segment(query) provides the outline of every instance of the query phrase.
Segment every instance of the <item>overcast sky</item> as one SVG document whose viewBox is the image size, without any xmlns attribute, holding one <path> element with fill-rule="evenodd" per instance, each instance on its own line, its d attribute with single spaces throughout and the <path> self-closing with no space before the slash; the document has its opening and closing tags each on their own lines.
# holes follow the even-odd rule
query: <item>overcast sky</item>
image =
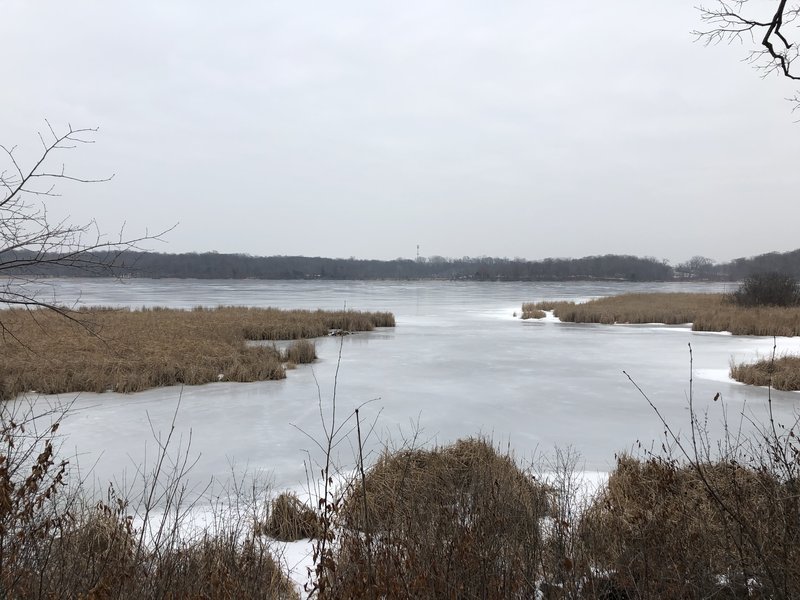
<svg viewBox="0 0 800 600">
<path fill-rule="evenodd" d="M 775 77 L 764 80 L 746 63 L 747 45 L 705 47 L 694 42 L 690 31 L 701 27 L 694 0 L 528 0 L 207 2 L 203 0 L 118 2 L 12 0 L 4 2 L 0 47 L 4 59 L 0 114 L 0 144 L 18 146 L 21 159 L 33 158 L 46 118 L 56 127 L 100 127 L 95 144 L 62 156 L 70 174 L 99 177 L 114 173 L 112 182 L 91 186 L 65 186 L 48 210 L 81 222 L 95 217 L 103 231 L 152 232 L 179 223 L 153 250 L 172 252 L 204 251 L 370 258 L 413 257 L 419 243 L 421 255 L 545 258 L 611 253 L 647 255 L 679 261 L 699 253 L 718 260 L 800 248 L 800 127 L 786 98 L 796 93 L 790 82 Z"/>
</svg>

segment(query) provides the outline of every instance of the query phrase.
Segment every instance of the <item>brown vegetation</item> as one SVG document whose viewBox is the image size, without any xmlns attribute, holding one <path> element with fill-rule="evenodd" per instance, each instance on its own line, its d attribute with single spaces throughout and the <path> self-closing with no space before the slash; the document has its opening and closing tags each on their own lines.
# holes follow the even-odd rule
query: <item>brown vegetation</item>
<svg viewBox="0 0 800 600">
<path fill-rule="evenodd" d="M 144 599 L 185 598 L 227 599 L 232 598 L 295 599 L 299 597 L 269 547 L 270 542 L 257 532 L 248 518 L 239 516 L 249 511 L 231 510 L 216 516 L 214 525 L 197 535 L 188 533 L 180 516 L 187 512 L 174 492 L 185 486 L 180 470 L 155 476 L 147 484 L 164 503 L 160 509 L 177 517 L 170 521 L 155 520 L 155 530 L 135 526 L 134 513 L 147 519 L 150 509 L 138 513 L 111 488 L 105 500 L 94 503 L 88 501 L 80 482 L 68 482 L 68 462 L 58 458 L 53 445 L 59 422 L 39 433 L 33 421 L 34 407 L 9 404 L 0 409 L 0 597 L 24 600 L 45 598 Z M 169 442 L 160 449 L 167 455 Z"/>
<path fill-rule="evenodd" d="M 58 393 L 83 391 L 98 392 L 108 391 L 129 392 L 177 384 L 197 385 L 220 380 L 245 382 L 284 378 L 281 354 L 273 347 L 246 344 L 246 340 L 271 340 L 298 339 L 328 335 L 332 330 L 367 331 L 380 326 L 394 326 L 394 317 L 389 313 L 371 313 L 352 311 L 314 311 L 221 307 L 213 309 L 200 308 L 189 311 L 159 308 L 136 310 L 99 308 L 81 310 L 71 314 L 73 321 L 48 310 L 3 310 L 1 316 L 4 335 L 0 341 L 0 399 L 9 399 L 23 392 Z M 307 362 L 314 344 L 307 341 L 290 351 L 294 362 Z"/>
<path fill-rule="evenodd" d="M 295 364 L 305 364 L 313 362 L 317 357 L 315 345 L 313 342 L 305 339 L 301 339 L 293 342 L 286 350 L 284 354 L 284 359 L 289 362 Z"/>
<path fill-rule="evenodd" d="M 323 520 L 329 519 L 332 553 L 315 556 L 324 562 L 314 598 L 465 598 L 508 599 L 526 597 L 586 600 L 618 598 L 800 598 L 800 493 L 797 476 L 799 450 L 793 430 L 768 427 L 750 439 L 724 439 L 713 459 L 710 442 L 693 417 L 692 443 L 682 461 L 674 460 L 665 445 L 662 456 L 647 454 L 645 459 L 621 456 L 605 485 L 586 508 L 579 502 L 569 467 L 553 466 L 546 484 L 483 439 L 464 439 L 444 448 L 386 450 L 361 478 L 346 483 L 331 512 L 319 506 L 315 512 L 290 493 L 278 495 L 267 512 L 236 508 L 219 514 L 211 527 L 187 536 L 179 522 L 163 524 L 152 542 L 142 536 L 128 505 L 111 490 L 107 499 L 92 506 L 64 484 L 66 463 L 57 459 L 52 443 L 57 424 L 39 436 L 30 430 L 30 416 L 3 412 L 0 440 L 0 593 L 9 598 L 76 597 L 93 598 L 298 598 L 272 554 L 267 536 L 283 539 L 321 538 Z M 168 482 L 150 480 L 160 490 L 181 488 L 181 473 Z M 176 497 L 167 493 L 167 512 L 182 514 Z"/>
<path fill-rule="evenodd" d="M 572 302 L 551 302 L 532 303 L 531 309 L 554 310 L 554 315 L 564 322 L 613 324 L 621 323 L 632 324 L 654 323 L 673 324 L 691 323 L 694 331 L 728 331 L 735 335 L 786 336 L 800 335 L 800 307 L 744 307 L 733 304 L 722 294 L 664 293 L 643 294 L 628 294 L 606 297 L 579 304 Z"/>
<path fill-rule="evenodd" d="M 723 461 L 708 464 L 682 465 L 668 459 L 654 458 L 644 461 L 622 456 L 606 486 L 583 517 L 579 533 L 594 567 L 613 574 L 613 580 L 604 584 L 614 586 L 621 597 L 662 598 L 748 597 L 747 579 L 755 579 L 763 589 L 776 574 L 767 570 L 783 568 L 800 558 L 800 548 L 796 547 L 799 514 L 785 513 L 789 497 L 773 473 Z M 782 581 L 787 575 L 796 578 L 798 573 L 780 575 Z M 790 516 L 789 521 L 777 518 Z M 800 581 L 793 581 L 794 590 Z"/>
<path fill-rule="evenodd" d="M 537 319 L 544 318 L 546 315 L 545 311 L 541 307 L 534 303 L 523 303 L 522 310 L 521 319 Z"/>
<path fill-rule="evenodd" d="M 283 492 L 272 501 L 268 519 L 258 531 L 278 541 L 294 541 L 318 536 L 320 532 L 319 523 L 316 513 L 299 499 L 296 494 L 289 492 Z"/>
<path fill-rule="evenodd" d="M 739 382 L 751 385 L 764 386 L 770 386 L 775 389 L 785 391 L 800 391 L 800 356 L 787 355 L 775 358 L 761 359 L 751 363 L 731 364 L 730 377 Z"/>
<path fill-rule="evenodd" d="M 409 597 L 420 598 L 467 597 L 486 598 L 517 597 L 535 589 L 538 562 L 542 555 L 540 523 L 548 508 L 545 488 L 508 456 L 500 454 L 484 439 L 466 439 L 446 447 L 429 450 L 404 450 L 383 454 L 366 474 L 363 484 L 354 485 L 343 499 L 337 518 L 339 531 L 332 559 L 335 569 L 330 571 L 324 596 L 334 598 Z"/>
</svg>

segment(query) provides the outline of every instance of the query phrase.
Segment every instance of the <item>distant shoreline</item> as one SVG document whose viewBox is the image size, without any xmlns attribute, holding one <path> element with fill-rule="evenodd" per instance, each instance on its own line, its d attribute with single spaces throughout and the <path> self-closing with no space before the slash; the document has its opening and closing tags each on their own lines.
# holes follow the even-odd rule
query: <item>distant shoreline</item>
<svg viewBox="0 0 800 600">
<path fill-rule="evenodd" d="M 11 263 L 25 263 L 27 250 L 21 250 L 0 258 L 0 268 L 7 276 L 64 277 L 106 277 L 110 274 L 119 277 L 193 279 L 367 281 L 513 281 L 550 282 L 567 281 L 690 282 L 694 281 L 719 282 L 739 281 L 755 272 L 777 271 L 800 277 L 800 250 L 784 253 L 769 253 L 750 258 L 741 258 L 725 263 L 714 263 L 711 259 L 695 257 L 684 263 L 672 265 L 667 261 L 654 258 L 612 254 L 577 258 L 548 258 L 534 261 L 517 258 L 468 257 L 458 258 L 431 257 L 418 259 L 372 260 L 294 256 L 257 257 L 239 254 L 197 253 L 172 254 L 128 251 L 112 255 L 94 255 L 79 264 L 59 259 L 58 255 L 47 255 L 26 268 L 12 268 Z M 96 267 L 84 268 L 88 264 Z"/>
</svg>

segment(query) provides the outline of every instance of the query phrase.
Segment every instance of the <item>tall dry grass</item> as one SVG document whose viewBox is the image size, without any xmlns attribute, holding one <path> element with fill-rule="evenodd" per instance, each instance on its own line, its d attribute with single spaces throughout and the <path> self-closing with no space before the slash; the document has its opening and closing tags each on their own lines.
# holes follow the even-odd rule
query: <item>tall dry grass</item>
<svg viewBox="0 0 800 600">
<path fill-rule="evenodd" d="M 266 521 L 259 525 L 259 531 L 279 541 L 294 541 L 302 539 L 318 537 L 321 532 L 318 515 L 293 492 L 283 492 L 271 502 L 269 515 Z"/>
<path fill-rule="evenodd" d="M 315 344 L 309 340 L 303 339 L 296 340 L 285 350 L 284 357 L 286 361 L 295 364 L 305 364 L 313 362 L 317 357 Z"/>
<path fill-rule="evenodd" d="M 384 453 L 366 473 L 362 484 L 352 486 L 342 500 L 337 513 L 337 535 L 324 596 L 328 598 L 448 598 L 452 597 L 499 598 L 528 597 L 535 593 L 537 581 L 536 574 L 542 554 L 540 522 L 548 510 L 546 489 L 509 456 L 499 452 L 485 439 L 458 440 L 454 445 L 429 450 L 413 449 Z"/>
<path fill-rule="evenodd" d="M 787 355 L 781 357 L 761 359 L 750 363 L 736 363 L 731 365 L 730 372 L 730 377 L 739 382 L 751 385 L 764 386 L 770 386 L 775 389 L 785 391 L 800 391 L 800 356 Z"/>
<path fill-rule="evenodd" d="M 545 311 L 536 303 L 523 303 L 522 308 L 521 318 L 524 320 L 529 319 L 539 319 L 545 317 L 546 315 Z"/>
<path fill-rule="evenodd" d="M 565 322 L 612 324 L 620 323 L 635 324 L 651 323 L 676 324 L 692 323 L 692 329 L 696 331 L 728 331 L 736 335 L 770 335 L 789 336 L 800 335 L 800 307 L 744 307 L 733 304 L 724 294 L 662 293 L 639 293 L 606 297 L 579 304 L 572 302 L 554 302 L 526 303 L 530 310 L 553 310 L 555 316 Z"/>
<path fill-rule="evenodd" d="M 98 502 L 90 500 L 80 481 L 69 481 L 68 462 L 60 459 L 54 445 L 58 422 L 43 431 L 36 429 L 36 421 L 42 417 L 39 409 L 4 405 L 0 412 L 0 590 L 0 597 L 21 600 L 51 598 L 132 599 L 203 598 L 207 599 L 254 598 L 269 600 L 297 600 L 299 596 L 272 549 L 272 542 L 259 532 L 244 497 L 235 496 L 231 509 L 214 513 L 214 523 L 194 533 L 193 527 L 184 527 L 188 507 L 181 502 L 181 496 L 170 491 L 185 488 L 185 471 L 156 470 L 148 484 L 162 502 L 158 508 L 173 519 L 162 520 L 147 508 L 143 514 L 110 488 L 106 498 Z M 168 457 L 168 441 L 159 451 Z M 135 515 L 145 519 L 138 525 Z M 252 512 L 260 513 L 256 503 Z"/>
<path fill-rule="evenodd" d="M 606 486 L 583 516 L 580 533 L 587 554 L 596 568 L 614 575 L 604 586 L 612 585 L 622 597 L 651 598 L 677 598 L 748 597 L 747 579 L 756 579 L 761 587 L 767 586 L 770 578 L 768 561 L 786 566 L 785 558 L 778 562 L 779 555 L 788 550 L 792 555 L 790 563 L 800 557 L 800 548 L 781 547 L 787 536 L 796 541 L 797 516 L 792 524 L 775 521 L 775 502 L 780 495 L 781 484 L 772 473 L 725 461 L 699 465 L 701 469 L 664 458 L 637 459 L 621 456 Z M 727 514 L 720 503 L 733 507 L 734 515 Z M 737 522 L 737 516 L 747 521 Z"/>
<path fill-rule="evenodd" d="M 0 338 L 0 399 L 10 399 L 21 393 L 33 390 L 41 393 L 92 392 L 134 392 L 150 388 L 179 384 L 196 385 L 220 380 L 244 382 L 284 378 L 285 374 L 280 353 L 272 347 L 246 344 L 247 340 L 268 340 L 297 339 L 327 335 L 333 330 L 367 331 L 379 326 L 392 326 L 395 318 L 389 313 L 371 313 L 352 311 L 314 311 L 221 307 L 213 309 L 200 308 L 189 311 L 159 308 L 138 310 L 95 308 L 70 313 L 71 320 L 47 310 L 3 310 L 0 316 L 5 335 Z M 308 347 L 304 354 L 296 350 L 298 362 L 308 359 Z"/>
</svg>

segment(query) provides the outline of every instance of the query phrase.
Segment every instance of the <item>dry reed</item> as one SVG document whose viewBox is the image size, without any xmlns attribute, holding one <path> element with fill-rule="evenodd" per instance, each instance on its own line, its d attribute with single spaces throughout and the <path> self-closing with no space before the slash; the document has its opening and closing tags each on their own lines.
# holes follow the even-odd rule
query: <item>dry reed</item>
<svg viewBox="0 0 800 600">
<path fill-rule="evenodd" d="M 284 359 L 289 362 L 295 364 L 307 364 L 313 362 L 317 357 L 315 345 L 312 341 L 304 339 L 294 341 L 284 352 Z"/>
<path fill-rule="evenodd" d="M 500 454 L 484 439 L 466 439 L 446 447 L 429 450 L 404 450 L 384 454 L 366 473 L 364 484 L 355 485 L 342 501 L 340 515 L 341 525 L 334 557 L 335 571 L 330 582 L 330 597 L 403 597 L 426 598 L 459 597 L 494 598 L 529 596 L 533 594 L 536 581 L 535 574 L 541 554 L 540 521 L 548 507 L 545 489 L 508 456 Z M 368 571 L 369 565 L 374 565 L 374 573 Z"/>
<path fill-rule="evenodd" d="M 244 382 L 284 378 L 285 373 L 280 352 L 273 347 L 247 344 L 246 340 L 270 340 L 297 339 L 327 335 L 333 330 L 368 331 L 377 326 L 390 326 L 395 322 L 391 313 L 370 313 L 351 311 L 287 311 L 269 308 L 220 307 L 213 309 L 200 308 L 189 311 L 158 308 L 137 310 L 99 308 L 82 310 L 70 314 L 74 321 L 47 310 L 3 310 L 0 316 L 5 334 L 0 341 L 0 399 L 8 399 L 32 390 L 42 393 L 91 392 L 134 392 L 150 388 L 179 384 L 196 385 L 220 380 Z"/>
<path fill-rule="evenodd" d="M 800 356 L 787 355 L 771 359 L 761 359 L 751 363 L 744 363 L 732 364 L 730 370 L 730 377 L 739 382 L 751 385 L 764 386 L 770 386 L 775 389 L 783 391 L 800 391 Z"/>
<path fill-rule="evenodd" d="M 254 499 L 249 503 L 239 488 L 226 509 L 213 508 L 213 523 L 198 531 L 187 520 L 191 506 L 173 492 L 186 489 L 185 470 L 156 468 L 150 475 L 143 474 L 147 485 L 157 498 L 163 514 L 175 517 L 163 520 L 142 505 L 133 508 L 110 487 L 105 499 L 99 502 L 88 501 L 90 492 L 78 481 L 68 481 L 68 461 L 59 459 L 53 445 L 62 415 L 50 413 L 57 421 L 44 431 L 38 430 L 34 416 L 41 418 L 41 407 L 11 403 L 0 406 L 0 597 L 23 600 L 44 598 L 127 599 L 205 598 L 211 600 L 237 598 L 262 598 L 266 600 L 298 600 L 294 587 L 272 552 L 271 542 L 255 529 L 264 491 L 254 489 Z M 160 449 L 161 457 L 169 459 L 169 438 Z"/>
<path fill-rule="evenodd" d="M 644 461 L 621 456 L 604 489 L 583 516 L 579 533 L 595 572 L 608 573 L 609 577 L 596 579 L 587 588 L 595 590 L 614 588 L 615 597 L 670 598 L 753 597 L 747 581 L 756 582 L 761 589 L 778 580 L 797 592 L 797 561 L 800 557 L 800 548 L 796 545 L 798 533 L 797 500 L 770 470 L 743 466 L 735 460 L 684 466 L 665 458 L 652 458 Z M 796 597 L 780 593 L 762 597 Z"/>
<path fill-rule="evenodd" d="M 522 310 L 521 319 L 539 319 L 545 317 L 546 315 L 545 311 L 534 303 L 524 303 L 522 306 Z"/>
<path fill-rule="evenodd" d="M 530 310 L 554 310 L 554 315 L 564 322 L 612 324 L 624 323 L 629 324 L 659 323 L 671 325 L 691 323 L 694 331 L 728 331 L 735 335 L 784 336 L 800 335 L 800 307 L 743 307 L 733 304 L 722 294 L 662 293 L 642 294 L 626 294 L 602 298 L 579 304 L 572 302 L 554 302 L 526 303 Z"/>
<path fill-rule="evenodd" d="M 259 528 L 259 532 L 279 541 L 294 541 L 318 536 L 320 532 L 319 521 L 315 512 L 298 498 L 296 494 L 289 492 L 283 492 L 271 502 L 268 520 Z"/>
</svg>

